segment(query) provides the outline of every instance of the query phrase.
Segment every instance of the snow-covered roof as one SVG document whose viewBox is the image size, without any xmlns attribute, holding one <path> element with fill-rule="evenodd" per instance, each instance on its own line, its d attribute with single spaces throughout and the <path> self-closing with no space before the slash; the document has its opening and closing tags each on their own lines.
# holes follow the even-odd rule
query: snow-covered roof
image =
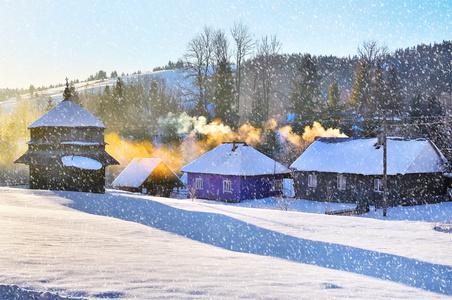
<svg viewBox="0 0 452 300">
<path fill-rule="evenodd" d="M 98 170 L 102 168 L 102 164 L 96 160 L 87 157 L 81 156 L 74 156 L 70 155 L 72 156 L 63 156 L 61 159 L 63 165 L 68 166 L 74 167 L 82 169 L 93 170 Z"/>
<path fill-rule="evenodd" d="M 160 164 L 163 164 L 167 170 L 173 174 L 175 178 L 179 178 L 177 176 L 162 159 L 156 158 L 134 158 L 127 166 L 112 183 L 112 187 L 129 187 L 138 188 L 154 171 Z"/>
<path fill-rule="evenodd" d="M 251 176 L 277 174 L 285 174 L 290 172 L 290 170 L 274 160 L 261 153 L 255 149 L 243 143 L 225 143 L 215 148 L 181 169 L 182 172 L 193 173 L 199 173 L 225 175 L 244 176 Z"/>
<path fill-rule="evenodd" d="M 346 173 L 369 175 L 383 175 L 383 147 L 376 147 L 377 142 L 377 138 L 360 139 L 346 138 L 321 138 L 312 143 L 308 148 L 290 167 L 299 171 L 314 171 L 323 172 Z M 428 139 L 413 139 L 409 140 L 401 138 L 387 138 L 387 175 L 418 173 L 441 172 L 445 171 L 445 162 L 444 158 L 437 148 Z"/>
<path fill-rule="evenodd" d="M 66 100 L 61 102 L 49 111 L 34 122 L 27 128 L 46 127 L 94 127 L 105 128 L 102 122 L 80 106 L 69 100 Z"/>
</svg>

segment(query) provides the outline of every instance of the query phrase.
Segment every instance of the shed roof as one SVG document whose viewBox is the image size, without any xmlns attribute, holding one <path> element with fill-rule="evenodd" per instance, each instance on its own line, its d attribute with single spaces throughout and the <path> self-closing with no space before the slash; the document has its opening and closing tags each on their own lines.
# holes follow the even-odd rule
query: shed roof
<svg viewBox="0 0 452 300">
<path fill-rule="evenodd" d="M 162 159 L 156 158 L 134 158 L 127 166 L 112 183 L 112 187 L 128 187 L 137 188 L 141 186 L 145 181 L 154 171 L 157 167 L 164 168 L 167 174 L 174 175 L 174 178 L 180 181 L 178 177 Z M 182 181 L 180 185 L 182 186 Z"/>
<path fill-rule="evenodd" d="M 57 105 L 34 122 L 27 128 L 46 127 L 94 127 L 105 128 L 104 124 L 90 113 L 86 110 L 75 103 L 69 100 L 64 100 Z"/>
<path fill-rule="evenodd" d="M 314 171 L 323 172 L 346 173 L 369 175 L 383 175 L 383 147 L 377 147 L 377 138 L 358 139 L 350 138 L 320 138 L 310 145 L 306 150 L 290 167 L 299 171 Z M 426 139 L 407 139 L 391 137 L 387 139 L 387 175 L 418 173 L 444 172 L 446 162 L 443 156 L 433 143 Z"/>
<path fill-rule="evenodd" d="M 193 173 L 215 174 L 222 175 L 247 176 L 267 175 L 276 174 L 283 174 L 290 173 L 290 170 L 279 163 L 263 154 L 252 147 L 247 145 L 244 143 L 225 143 L 215 148 L 181 169 L 182 172 Z"/>
</svg>

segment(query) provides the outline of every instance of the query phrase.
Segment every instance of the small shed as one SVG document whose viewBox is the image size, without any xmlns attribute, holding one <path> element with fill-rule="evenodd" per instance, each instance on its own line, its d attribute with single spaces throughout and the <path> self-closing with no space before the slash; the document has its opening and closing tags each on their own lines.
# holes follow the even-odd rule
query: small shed
<svg viewBox="0 0 452 300">
<path fill-rule="evenodd" d="M 112 186 L 117 189 L 146 194 L 165 197 L 169 197 L 171 192 L 175 188 L 179 188 L 184 186 L 182 182 L 179 178 L 162 159 L 154 158 L 134 158 L 112 183 Z"/>
<path fill-rule="evenodd" d="M 263 154 L 245 143 L 225 143 L 218 146 L 191 163 L 182 168 L 181 171 L 187 173 L 187 185 L 189 193 L 198 198 L 209 199 L 231 202 L 239 202 L 248 199 L 256 199 L 283 195 L 283 179 L 289 176 L 290 170 L 279 163 Z"/>
<path fill-rule="evenodd" d="M 31 140 L 28 143 L 28 150 L 14 162 L 29 165 L 29 184 L 31 189 L 44 189 L 77 191 L 105 193 L 105 166 L 120 164 L 105 151 L 104 131 L 105 127 L 102 122 L 78 105 L 69 100 L 65 99 L 29 126 Z"/>
<path fill-rule="evenodd" d="M 383 148 L 378 142 L 378 138 L 319 138 L 312 144 L 306 150 L 290 167 L 295 170 L 294 178 L 295 192 L 296 197 L 310 200 L 352 203 L 365 206 L 370 205 L 382 206 L 383 194 Z M 446 169 L 447 162 L 436 146 L 429 139 L 409 139 L 390 137 L 387 140 L 387 178 L 388 206 L 420 204 L 433 201 L 437 195 L 444 195 L 446 191 L 446 183 L 443 174 Z"/>
</svg>

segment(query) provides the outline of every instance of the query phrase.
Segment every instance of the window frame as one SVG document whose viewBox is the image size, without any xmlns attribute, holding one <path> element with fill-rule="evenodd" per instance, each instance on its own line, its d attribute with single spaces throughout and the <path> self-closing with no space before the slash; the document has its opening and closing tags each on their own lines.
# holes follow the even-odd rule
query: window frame
<svg viewBox="0 0 452 300">
<path fill-rule="evenodd" d="M 281 179 L 274 179 L 272 180 L 271 191 L 283 191 L 283 180 Z"/>
<path fill-rule="evenodd" d="M 232 184 L 231 180 L 223 180 L 223 193 L 232 193 Z"/>
<path fill-rule="evenodd" d="M 337 189 L 340 190 L 346 190 L 346 185 L 347 187 L 346 181 L 346 177 L 343 175 L 338 175 L 337 178 Z"/>
<path fill-rule="evenodd" d="M 195 189 L 198 190 L 202 190 L 203 188 L 203 179 L 201 177 L 197 177 L 196 179 L 195 177 Z"/>
<path fill-rule="evenodd" d="M 383 180 L 380 178 L 374 178 L 374 186 L 373 188 L 374 192 L 381 193 L 383 192 Z"/>
<path fill-rule="evenodd" d="M 317 180 L 317 175 L 315 174 L 308 174 L 308 187 L 311 188 L 316 188 L 317 186 L 318 181 Z"/>
</svg>

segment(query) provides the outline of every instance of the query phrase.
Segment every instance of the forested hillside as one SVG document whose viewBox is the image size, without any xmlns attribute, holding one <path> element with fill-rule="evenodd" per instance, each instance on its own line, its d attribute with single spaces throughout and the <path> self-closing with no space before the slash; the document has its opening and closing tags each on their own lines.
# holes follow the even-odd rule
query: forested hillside
<svg viewBox="0 0 452 300">
<path fill-rule="evenodd" d="M 132 81 L 128 76 L 117 77 L 115 83 L 89 92 L 78 92 L 71 86 L 72 100 L 90 111 L 107 126 L 107 134 L 113 134 L 125 142 L 146 143 L 154 148 L 165 147 L 172 153 L 185 151 L 196 143 L 196 151 L 191 155 L 192 159 L 224 141 L 241 140 L 248 142 L 268 155 L 288 164 L 309 145 L 312 138 L 303 137 L 306 126 L 313 126 L 313 121 L 318 121 L 326 128 L 335 128 L 349 136 L 376 136 L 381 132 L 382 120 L 386 119 L 390 135 L 431 138 L 450 159 L 452 155 L 451 129 L 452 101 L 452 41 L 445 41 L 431 45 L 419 45 L 389 53 L 386 47 L 373 42 L 364 42 L 353 57 L 317 56 L 309 54 L 281 54 L 281 45 L 275 36 L 266 37 L 254 42 L 245 26 L 237 23 L 231 32 L 232 39 L 228 39 L 224 31 L 207 27 L 190 41 L 184 54 L 177 63 L 179 75 L 184 79 L 184 83 L 170 83 L 163 78 L 138 77 L 146 75 L 136 74 Z M 0 133 L 0 163 L 10 176 L 24 171 L 11 163 L 25 148 L 27 137 L 27 126 L 56 103 L 50 98 L 41 99 L 34 89 L 27 100 L 17 97 L 15 112 L 1 114 L 2 127 Z M 1 90 L 0 99 L 7 99 L 20 90 Z M 176 169 L 189 159 L 174 159 Z M 175 64 L 170 62 L 167 66 L 155 69 L 174 69 Z M 154 150 L 148 150 L 146 155 L 152 155 Z M 311 135 L 321 134 L 314 131 Z"/>
</svg>

